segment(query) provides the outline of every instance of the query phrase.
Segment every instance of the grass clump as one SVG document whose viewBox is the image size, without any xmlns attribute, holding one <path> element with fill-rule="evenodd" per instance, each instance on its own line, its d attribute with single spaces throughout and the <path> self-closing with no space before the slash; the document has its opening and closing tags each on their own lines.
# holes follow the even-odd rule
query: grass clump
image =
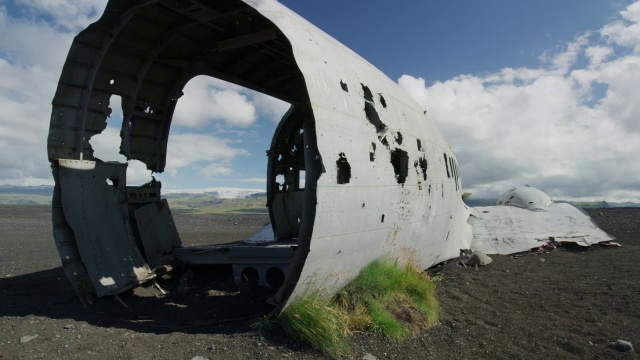
<svg viewBox="0 0 640 360">
<path fill-rule="evenodd" d="M 439 307 L 437 301 L 435 284 L 426 274 L 413 265 L 401 266 L 389 260 L 380 259 L 373 262 L 363 269 L 357 277 L 336 295 L 335 301 L 351 315 L 353 309 L 364 306 L 370 317 L 370 322 L 353 322 L 352 330 L 369 330 L 383 334 L 391 339 L 404 339 L 437 323 L 439 318 Z"/>
<path fill-rule="evenodd" d="M 285 308 L 275 320 L 292 339 L 316 348 L 333 358 L 351 357 L 349 336 L 352 331 L 371 331 L 382 334 L 389 338 L 401 340 L 408 338 L 437 323 L 439 318 L 439 307 L 437 301 L 434 281 L 414 265 L 402 266 L 392 261 L 382 259 L 374 261 L 362 270 L 359 275 L 342 290 L 332 298 L 328 298 L 319 293 L 314 293 L 296 299 Z"/>
<path fill-rule="evenodd" d="M 332 301 L 328 300 L 319 293 L 314 293 L 297 299 L 281 312 L 276 321 L 292 339 L 306 344 L 316 348 L 333 358 L 350 357 L 350 349 L 348 321 L 348 317 L 344 310 L 336 306 Z"/>
</svg>

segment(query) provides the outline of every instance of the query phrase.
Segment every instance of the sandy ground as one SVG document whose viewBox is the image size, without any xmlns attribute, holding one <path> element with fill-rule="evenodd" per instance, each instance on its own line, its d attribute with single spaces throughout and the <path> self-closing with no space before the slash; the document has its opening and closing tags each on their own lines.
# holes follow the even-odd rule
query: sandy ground
<svg viewBox="0 0 640 360">
<path fill-rule="evenodd" d="M 190 359 L 197 355 L 211 359 L 239 359 L 324 358 L 320 353 L 291 343 L 280 333 L 262 334 L 252 327 L 256 315 L 270 310 L 261 297 L 246 296 L 228 283 L 228 269 L 195 268 L 187 294 L 177 292 L 180 270 L 159 280 L 167 295 L 152 287 L 142 287 L 121 296 L 129 310 L 111 298 L 95 299 L 93 306 L 83 308 L 63 274 L 52 237 L 49 208 L 45 206 L 14 206 L 0 206 L 0 359 Z M 438 289 L 442 312 L 441 324 L 406 342 L 393 342 L 371 334 L 355 334 L 354 339 L 354 359 L 369 353 L 380 359 L 459 359 L 463 358 L 504 359 L 560 358 L 637 359 L 639 353 L 621 353 L 608 348 L 609 341 L 624 338 L 640 348 L 640 272 L 637 268 L 640 258 L 640 209 L 598 209 L 589 211 L 603 229 L 618 238 L 622 248 L 605 248 L 598 246 L 579 252 L 558 249 L 547 254 L 534 254 L 517 257 L 495 255 L 493 264 L 479 269 L 459 267 L 454 260 L 430 272 L 439 277 Z M 176 222 L 186 246 L 242 239 L 268 221 L 268 217 L 257 215 L 176 215 Z"/>
</svg>

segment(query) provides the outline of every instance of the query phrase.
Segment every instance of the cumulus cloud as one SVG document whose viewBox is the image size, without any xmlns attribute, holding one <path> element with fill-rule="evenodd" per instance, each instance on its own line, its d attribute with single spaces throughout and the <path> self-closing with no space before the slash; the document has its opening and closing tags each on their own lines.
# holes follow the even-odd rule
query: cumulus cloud
<svg viewBox="0 0 640 360">
<path fill-rule="evenodd" d="M 19 3 L 38 16 L 43 16 L 49 19 L 49 22 L 59 29 L 77 32 L 98 19 L 106 5 L 107 0 L 23 0 Z"/>
<path fill-rule="evenodd" d="M 77 33 L 100 16 L 107 0 L 26 0 L 21 2 L 13 1 L 0 5 L 0 34 L 11 34 L 0 38 L 0 136 L 0 184 L 53 184 L 47 157 L 46 146 L 51 108 L 51 103 L 60 73 L 72 40 Z M 179 102 L 174 124 L 194 129 L 201 129 L 216 122 L 225 124 L 230 131 L 254 124 L 258 117 L 277 117 L 278 100 L 214 78 L 198 77 L 188 84 L 184 96 Z M 207 176 L 228 174 L 230 163 L 237 155 L 246 154 L 244 150 L 230 147 L 228 142 L 217 138 L 184 134 L 171 136 L 169 143 L 168 171 L 175 175 L 178 170 L 196 164 L 207 169 L 199 172 Z M 114 95 L 111 106 L 114 111 L 110 124 L 103 133 L 93 137 L 90 141 L 99 158 L 106 161 L 127 161 L 118 151 L 120 142 L 119 129 L 122 116 L 118 97 Z M 150 173 L 141 162 L 131 161 L 127 173 L 131 184 L 142 183 L 150 179 Z M 198 149 L 183 143 L 190 137 L 200 145 L 208 145 L 208 150 Z M 190 160 L 190 152 L 197 155 Z M 13 14 L 8 11 L 7 6 L 11 7 Z"/>
<path fill-rule="evenodd" d="M 117 161 L 123 163 L 128 163 L 127 170 L 127 185 L 136 186 L 144 184 L 151 181 L 152 173 L 142 161 L 134 160 L 128 160 L 125 156 L 120 154 L 120 127 L 107 126 L 100 134 L 92 136 L 89 142 L 93 150 L 93 155 L 97 158 L 103 161 Z M 116 111 L 112 114 L 112 118 L 107 123 L 116 124 L 122 121 L 122 110 Z M 119 97 L 115 97 L 116 101 L 112 101 L 112 106 L 116 109 L 121 109 Z"/>
<path fill-rule="evenodd" d="M 175 124 L 192 128 L 203 128 L 212 123 L 221 121 L 231 126 L 235 126 L 244 127 L 252 125 L 256 120 L 256 111 L 255 107 L 247 96 L 240 93 L 232 88 L 224 88 L 220 86 L 220 80 L 204 76 L 200 76 L 193 79 L 187 84 L 183 90 L 184 94 L 178 102 L 175 109 L 174 118 Z"/>
<path fill-rule="evenodd" d="M 230 90 L 242 94 L 250 99 L 255 108 L 256 112 L 260 115 L 267 118 L 273 122 L 278 123 L 291 105 L 288 103 L 273 97 L 244 87 L 215 78 L 208 78 L 208 83 L 214 87 L 223 90 Z"/>
<path fill-rule="evenodd" d="M 47 160 L 46 143 L 51 108 L 50 104 L 53 97 L 58 76 L 72 37 L 71 35 L 57 31 L 46 23 L 32 18 L 15 19 L 10 16 L 4 6 L 0 6 L 0 34 L 10 34 L 10 36 L 0 36 L 0 119 L 0 151 L 3 155 L 0 159 L 0 184 L 48 184 L 52 183 L 49 165 Z"/>
<path fill-rule="evenodd" d="M 515 185 L 529 184 L 543 189 L 556 198 L 621 200 L 640 199 L 640 116 L 640 94 L 636 90 L 640 80 L 640 1 L 621 12 L 621 19 L 606 25 L 600 31 L 583 34 L 559 49 L 542 54 L 543 65 L 539 68 L 504 69 L 495 73 L 483 75 L 462 75 L 449 80 L 427 84 L 424 78 L 404 75 L 397 81 L 433 118 L 456 152 L 460 163 L 465 188 L 477 197 L 495 197 Z M 587 65 L 578 66 L 581 55 L 590 61 Z"/>
<path fill-rule="evenodd" d="M 213 177 L 219 175 L 230 175 L 233 171 L 230 167 L 222 165 L 223 164 L 213 163 L 201 169 L 200 172 L 204 175 L 208 177 Z"/>
<path fill-rule="evenodd" d="M 229 141 L 209 135 L 187 133 L 189 134 L 177 134 L 170 137 L 168 147 L 167 172 L 175 177 L 179 170 L 191 166 L 199 167 L 199 173 L 207 177 L 214 177 L 222 175 L 229 175 L 234 171 L 229 165 L 238 155 L 248 155 L 248 152 L 242 149 L 234 148 L 229 145 Z M 127 158 L 119 153 L 120 139 L 120 129 L 112 126 L 107 126 L 104 131 L 90 139 L 90 143 L 94 151 L 94 156 L 103 161 L 110 161 L 127 162 Z M 136 160 L 130 160 L 127 170 L 127 185 L 140 185 L 151 180 L 152 172 L 146 168 L 145 164 Z"/>
<path fill-rule="evenodd" d="M 184 94 L 177 103 L 174 118 L 175 124 L 191 128 L 202 129 L 209 125 L 221 122 L 230 127 L 247 127 L 254 124 L 259 115 L 277 123 L 288 109 L 290 105 L 285 102 L 267 95 L 218 79 L 206 76 L 198 76 L 188 82 L 183 90 Z"/>
<path fill-rule="evenodd" d="M 247 182 L 266 183 L 266 178 L 254 177 L 250 178 L 238 179 L 236 179 L 236 181 Z"/>
<path fill-rule="evenodd" d="M 240 155 L 249 155 L 248 151 L 230 146 L 230 141 L 210 135 L 188 133 L 190 134 L 177 134 L 170 136 L 168 145 L 167 166 L 167 172 L 175 177 L 178 170 L 188 166 L 197 165 L 203 167 L 201 173 L 208 176 L 230 174 L 228 164 L 235 158 Z"/>
<path fill-rule="evenodd" d="M 620 13 L 622 19 L 617 20 L 603 27 L 600 31 L 602 37 L 611 44 L 635 49 L 636 55 L 640 50 L 640 2 L 635 2 Z"/>
<path fill-rule="evenodd" d="M 280 100 L 265 94 L 255 92 L 252 98 L 258 112 L 263 116 L 275 123 L 279 123 L 283 116 L 291 106 L 289 103 Z"/>
<path fill-rule="evenodd" d="M 591 66 L 597 66 L 601 64 L 606 58 L 613 54 L 613 50 L 609 47 L 599 46 L 591 46 L 585 49 L 585 55 L 589 60 Z"/>
<path fill-rule="evenodd" d="M 404 75 L 399 82 L 432 116 L 456 151 L 461 162 L 464 185 L 478 196 L 496 195 L 513 185 L 527 183 L 544 189 L 557 197 L 586 197 L 611 199 L 639 199 L 640 103 L 636 88 L 640 81 L 640 2 L 636 2 L 621 12 L 618 18 L 596 31 L 589 32 L 541 55 L 543 65 L 537 68 L 506 68 L 492 74 L 464 75 L 445 81 L 429 83 L 417 76 Z M 45 145 L 53 96 L 61 69 L 72 39 L 76 33 L 101 15 L 107 0 L 10 0 L 0 5 L 0 34 L 11 34 L 0 38 L 0 151 L 0 184 L 31 185 L 52 183 Z M 263 117 L 277 123 L 288 108 L 288 104 L 263 94 L 213 78 L 197 77 L 188 84 L 176 110 L 174 122 L 184 132 L 169 136 L 167 171 L 173 175 L 192 166 L 205 176 L 227 176 L 232 174 L 232 161 L 249 153 L 222 138 L 206 134 L 184 133 L 216 125 L 216 131 L 242 131 Z M 120 140 L 117 124 L 111 124 L 104 133 L 90 140 L 97 152 L 115 152 L 114 160 L 123 161 L 117 151 Z M 131 162 L 129 178 L 140 183 L 148 180 L 148 172 L 140 162 Z"/>
</svg>

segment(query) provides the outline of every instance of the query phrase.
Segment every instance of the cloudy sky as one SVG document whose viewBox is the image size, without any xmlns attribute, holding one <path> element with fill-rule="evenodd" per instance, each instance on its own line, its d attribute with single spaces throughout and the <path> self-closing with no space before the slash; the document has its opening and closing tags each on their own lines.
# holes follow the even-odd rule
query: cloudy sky
<svg viewBox="0 0 640 360">
<path fill-rule="evenodd" d="M 433 117 L 458 156 L 465 189 L 478 197 L 495 197 L 514 185 L 531 184 L 551 194 L 553 198 L 640 201 L 640 90 L 640 2 L 591 0 L 539 1 L 468 0 L 436 1 L 402 0 L 389 7 L 389 1 L 371 0 L 364 7 L 361 2 L 286 0 L 281 1 L 374 64 L 406 90 Z M 46 153 L 46 143 L 52 99 L 60 72 L 73 36 L 101 14 L 106 0 L 1 0 L 0 9 L 0 184 L 31 185 L 52 184 Z M 277 121 L 287 108 L 287 104 L 237 86 L 201 76 L 190 81 L 177 107 L 169 143 L 167 171 L 159 176 L 166 189 L 229 187 L 264 189 L 267 150 Z M 106 131 L 90 140 L 102 160 L 116 160 L 121 112 L 114 111 Z M 131 163 L 130 183 L 142 183 L 151 176 L 138 162 Z M 119 98 L 112 97 L 112 108 L 119 108 Z"/>
</svg>

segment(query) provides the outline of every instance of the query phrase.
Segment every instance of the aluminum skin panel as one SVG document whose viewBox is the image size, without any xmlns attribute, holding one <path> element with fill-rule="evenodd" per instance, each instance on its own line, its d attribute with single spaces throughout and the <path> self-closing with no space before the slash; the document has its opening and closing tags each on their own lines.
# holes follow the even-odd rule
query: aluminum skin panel
<svg viewBox="0 0 640 360">
<path fill-rule="evenodd" d="M 141 239 L 148 264 L 152 267 L 156 267 L 164 265 L 170 265 L 173 261 L 173 250 L 182 244 L 170 211 L 169 205 L 166 199 L 162 200 L 146 205 L 135 210 L 135 218 L 139 234 Z"/>
<path fill-rule="evenodd" d="M 475 211 L 469 219 L 469 223 L 473 226 L 473 241 L 470 249 L 483 251 L 488 254 L 511 254 L 521 252 L 540 247 L 553 238 L 558 242 L 572 242 L 582 246 L 589 246 L 597 243 L 615 239 L 597 227 L 590 217 L 577 207 L 567 203 L 553 203 L 547 207 L 546 211 L 532 211 L 512 206 L 501 206 L 479 207 L 474 208 Z"/>
<path fill-rule="evenodd" d="M 62 160 L 59 172 L 59 181 L 64 214 L 74 234 L 77 247 L 98 296 L 110 295 L 121 292 L 153 277 L 153 274 L 146 264 L 135 244 L 130 225 L 126 197 L 126 187 L 124 181 L 126 174 L 126 164 L 104 163 L 90 161 L 74 162 L 68 165 Z"/>
<path fill-rule="evenodd" d="M 332 293 L 358 274 L 361 268 L 377 258 L 387 256 L 407 261 L 416 259 L 424 268 L 459 255 L 459 250 L 470 247 L 471 229 L 467 223 L 468 211 L 462 202 L 460 189 L 443 157 L 456 158 L 430 118 L 398 85 L 369 63 L 331 37 L 278 3 L 271 1 L 245 1 L 277 25 L 291 43 L 297 64 L 304 76 L 315 120 L 317 145 L 326 172 L 318 178 L 316 214 L 311 246 L 292 298 L 313 288 Z M 407 153 L 409 166 L 404 184 L 399 183 L 392 164 L 392 152 L 399 150 Z M 352 176 L 348 184 L 338 184 L 336 161 L 343 152 L 351 167 Z M 365 111 L 367 100 L 386 129 L 386 146 L 380 139 L 380 128 L 369 120 Z M 426 158 L 428 164 L 427 181 L 415 170 L 414 163 L 422 157 Z M 370 161 L 369 150 L 373 142 L 376 146 L 375 161 Z M 418 138 L 422 145 L 422 152 L 418 148 Z M 347 85 L 348 91 L 343 90 L 341 83 Z"/>
</svg>

